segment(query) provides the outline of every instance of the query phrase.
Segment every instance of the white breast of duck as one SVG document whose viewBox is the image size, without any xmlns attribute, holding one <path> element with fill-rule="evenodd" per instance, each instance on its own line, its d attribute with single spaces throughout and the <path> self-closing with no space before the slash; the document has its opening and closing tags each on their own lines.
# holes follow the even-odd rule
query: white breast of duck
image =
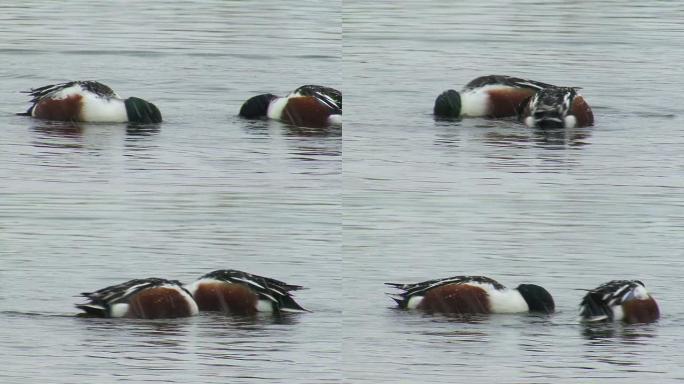
<svg viewBox="0 0 684 384">
<path fill-rule="evenodd" d="M 83 104 L 81 114 L 83 121 L 90 122 L 128 122 L 128 117 L 126 107 L 122 99 L 107 98 L 99 97 L 93 94 L 89 93 L 83 96 L 82 102 Z"/>
<path fill-rule="evenodd" d="M 501 90 L 512 89 L 512 87 L 502 85 L 494 84 L 464 91 L 461 94 L 461 116 L 474 117 L 486 116 L 489 112 L 489 96 L 488 92 L 492 90 Z"/>
</svg>

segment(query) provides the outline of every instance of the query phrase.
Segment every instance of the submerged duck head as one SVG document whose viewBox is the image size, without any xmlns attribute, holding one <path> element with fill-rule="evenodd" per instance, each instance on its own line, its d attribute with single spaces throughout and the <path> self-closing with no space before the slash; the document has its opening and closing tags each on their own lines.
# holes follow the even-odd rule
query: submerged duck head
<svg viewBox="0 0 684 384">
<path fill-rule="evenodd" d="M 453 89 L 449 89 L 440 94 L 436 99 L 433 112 L 435 116 L 444 117 L 459 117 L 461 112 L 461 98 L 459 93 Z"/>
<path fill-rule="evenodd" d="M 555 310 L 555 303 L 550 293 L 544 288 L 540 286 L 532 284 L 521 284 L 516 288 L 528 305 L 530 312 L 534 312 L 553 313 Z"/>
<path fill-rule="evenodd" d="M 270 104 L 277 96 L 270 94 L 263 94 L 252 97 L 243 103 L 240 110 L 239 115 L 246 118 L 256 118 L 263 117 L 267 116 L 268 108 Z"/>
<path fill-rule="evenodd" d="M 128 121 L 132 122 L 147 123 L 159 123 L 163 120 L 161 114 L 158 108 L 153 104 L 137 97 L 130 97 L 124 100 L 126 111 L 128 117 Z"/>
</svg>

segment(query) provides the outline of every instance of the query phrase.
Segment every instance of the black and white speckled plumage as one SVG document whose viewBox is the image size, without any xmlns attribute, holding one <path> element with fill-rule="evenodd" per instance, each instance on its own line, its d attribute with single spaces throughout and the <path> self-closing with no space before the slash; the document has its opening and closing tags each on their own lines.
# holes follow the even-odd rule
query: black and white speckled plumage
<svg viewBox="0 0 684 384">
<path fill-rule="evenodd" d="M 110 87 L 96 81 L 71 81 L 62 83 L 48 85 L 32 89 L 29 91 L 21 91 L 29 94 L 33 97 L 30 101 L 31 105 L 25 113 L 17 113 L 17 115 L 27 116 L 31 116 L 34 108 L 40 101 L 53 98 L 59 92 L 75 85 L 79 85 L 85 90 L 103 98 L 120 98 Z"/>
<path fill-rule="evenodd" d="M 476 78 L 463 87 L 463 91 L 466 91 L 490 85 L 499 85 L 517 88 L 528 88 L 534 90 L 540 90 L 549 87 L 554 87 L 552 85 L 541 82 L 504 75 L 490 75 Z"/>
<path fill-rule="evenodd" d="M 565 119 L 571 113 L 573 100 L 577 95 L 577 88 L 565 87 L 549 87 L 538 91 L 530 100 L 527 113 L 533 121 L 533 126 L 542 126 L 546 125 L 563 127 L 566 124 Z"/>
<path fill-rule="evenodd" d="M 587 319 L 599 320 L 606 319 L 613 320 L 615 315 L 613 307 L 621 305 L 631 300 L 642 298 L 637 296 L 637 289 L 641 288 L 645 289 L 645 285 L 640 280 L 613 280 L 591 290 L 585 295 L 580 304 L 580 316 Z"/>
<path fill-rule="evenodd" d="M 120 97 L 108 86 L 96 81 L 71 81 L 63 83 L 54 84 L 32 89 L 29 91 L 25 91 L 25 93 L 29 93 L 34 98 L 30 102 L 35 103 L 45 98 L 49 98 L 56 93 L 64 89 L 69 88 L 75 85 L 80 85 L 84 90 L 102 97 L 116 98 Z"/>
<path fill-rule="evenodd" d="M 334 114 L 342 114 L 342 93 L 338 90 L 328 87 L 316 85 L 305 85 L 296 89 L 292 94 L 298 94 L 302 96 L 309 96 L 314 97 L 331 108 Z"/>
<path fill-rule="evenodd" d="M 145 289 L 165 285 L 169 285 L 182 287 L 182 284 L 176 280 L 170 280 L 159 278 L 146 278 L 142 279 L 135 279 L 116 285 L 111 286 L 92 292 L 85 292 L 80 294 L 95 303 L 107 305 L 126 301 L 127 298 Z"/>
</svg>

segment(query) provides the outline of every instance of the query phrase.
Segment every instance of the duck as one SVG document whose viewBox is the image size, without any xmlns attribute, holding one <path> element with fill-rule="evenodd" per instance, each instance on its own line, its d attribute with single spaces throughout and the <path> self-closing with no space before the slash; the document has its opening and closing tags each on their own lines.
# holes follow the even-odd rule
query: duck
<svg viewBox="0 0 684 384">
<path fill-rule="evenodd" d="M 580 317 L 583 321 L 590 322 L 621 321 L 628 323 L 647 323 L 655 321 L 660 317 L 660 310 L 657 302 L 648 292 L 643 282 L 639 280 L 612 280 L 589 291 L 583 298 L 580 304 Z"/>
<path fill-rule="evenodd" d="M 519 120 L 529 127 L 548 128 L 578 128 L 592 126 L 594 125 L 594 116 L 591 108 L 584 98 L 577 91 L 581 88 L 573 87 L 548 87 L 538 91 L 537 93 L 521 103 L 519 110 Z"/>
<path fill-rule="evenodd" d="M 531 312 L 553 313 L 555 309 L 555 304 L 552 296 L 547 290 L 540 286 L 532 284 L 520 284 L 516 289 L 509 289 L 493 279 L 482 276 L 455 276 L 446 278 L 434 279 L 412 284 L 392 283 L 384 283 L 404 292 L 390 295 L 400 309 L 414 309 L 423 311 L 427 313 L 460 314 L 517 313 Z"/>
<path fill-rule="evenodd" d="M 536 94 L 540 90 L 553 85 L 537 81 L 504 75 L 489 75 L 476 78 L 466 84 L 460 92 L 450 89 L 443 92 L 436 98 L 433 110 L 434 116 L 446 118 L 473 117 L 482 117 L 499 118 L 516 116 L 521 102 Z"/>
<path fill-rule="evenodd" d="M 48 85 L 26 91 L 34 98 L 29 102 L 33 103 L 26 112 L 16 114 L 49 120 L 81 122 L 104 122 L 115 123 L 119 122 L 158 123 L 162 121 L 161 113 L 155 105 L 145 100 L 136 97 L 122 98 L 108 86 L 96 81 L 90 80 L 86 81 L 72 81 L 63 83 Z"/>
<path fill-rule="evenodd" d="M 342 125 L 342 95 L 340 91 L 333 88 L 317 85 L 303 85 L 283 98 L 270 93 L 258 95 L 250 98 L 244 102 L 239 111 L 239 116 L 250 119 L 268 118 L 303 127 L 320 128 L 335 125 Z"/>
<path fill-rule="evenodd" d="M 196 303 L 192 296 L 182 285 L 179 281 L 160 278 L 145 278 L 130 280 L 121 284 L 109 286 L 93 292 L 85 292 L 80 294 L 88 299 L 87 303 L 77 304 L 76 307 L 84 311 L 84 315 L 95 317 L 151 319 L 187 317 L 197 315 L 199 311 Z"/>
<path fill-rule="evenodd" d="M 237 270 L 227 269 L 220 269 L 208 273 L 184 287 L 190 293 L 196 302 L 200 311 L 213 311 L 236 315 L 254 315 L 260 312 L 279 314 L 283 312 L 308 312 L 295 301 L 290 292 L 303 289 L 302 286 L 288 284 L 281 281 Z"/>
</svg>

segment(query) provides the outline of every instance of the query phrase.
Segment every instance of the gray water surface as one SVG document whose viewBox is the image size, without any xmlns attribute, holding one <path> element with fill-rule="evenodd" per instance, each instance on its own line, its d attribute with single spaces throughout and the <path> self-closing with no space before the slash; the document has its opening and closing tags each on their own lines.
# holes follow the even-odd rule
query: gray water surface
<svg viewBox="0 0 684 384">
<path fill-rule="evenodd" d="M 35 1 L 0 7 L 0 125 L 0 358 L 0 383 L 156 382 L 315 383 L 453 383 L 477 381 L 482 383 L 673 382 L 684 380 L 683 328 L 684 122 L 681 104 L 684 52 L 683 6 L 676 2 L 491 1 L 460 5 L 452 1 L 346 2 L 212 1 L 171 3 L 156 1 L 138 2 Z M 76 318 L 77 294 L 139 277 L 157 276 L 188 281 L 217 268 L 235 268 L 309 287 L 295 296 L 312 313 L 250 319 L 204 314 L 193 318 L 155 321 Z M 596 127 L 557 131 L 530 130 L 511 120 L 435 121 L 430 113 L 434 97 L 446 88 L 459 88 L 476 76 L 505 73 L 560 85 L 578 86 L 595 111 Z M 558 312 L 552 316 L 523 315 L 477 316 L 462 320 L 393 310 L 384 282 L 413 282 L 458 274 L 484 274 L 512 287 L 524 282 L 541 284 L 555 296 Z M 166 121 L 157 125 L 51 123 L 13 115 L 29 106 L 20 90 L 75 79 L 96 79 L 109 85 L 122 95 L 143 97 L 160 107 Z M 235 116 L 243 100 L 259 92 L 286 93 L 307 82 L 342 88 L 347 105 L 344 130 L 304 130 L 276 122 L 248 122 Z M 659 301 L 664 316 L 654 324 L 585 327 L 577 321 L 577 306 L 584 290 L 614 278 L 640 278 Z"/>
<path fill-rule="evenodd" d="M 683 379 L 684 301 L 682 273 L 684 257 L 684 120 L 681 108 L 684 49 L 683 6 L 675 2 L 622 2 L 592 3 L 573 1 L 529 2 L 484 1 L 462 6 L 450 1 L 415 1 L 397 3 L 353 1 L 343 3 L 346 116 L 344 131 L 344 234 L 345 330 L 343 351 L 347 381 L 357 383 L 400 382 L 466 383 L 670 382 Z M 435 122 L 430 113 L 435 96 L 447 88 L 458 89 L 475 77 L 489 74 L 507 74 L 560 85 L 578 86 L 592 107 L 598 124 L 591 128 L 550 132 L 529 129 L 513 121 L 468 120 Z M 555 296 L 558 313 L 552 316 L 491 316 L 464 322 L 437 316 L 420 316 L 391 309 L 392 300 L 379 294 L 383 282 L 413 282 L 462 274 L 484 274 L 512 288 L 521 283 L 538 283 Z M 640 278 L 659 301 L 664 316 L 657 324 L 586 328 L 577 322 L 577 308 L 584 291 L 612 279 Z"/>
<path fill-rule="evenodd" d="M 329 299 L 341 286 L 341 130 L 307 131 L 275 122 L 248 122 L 236 116 L 242 101 L 259 92 L 285 94 L 304 84 L 319 83 L 341 88 L 341 8 L 305 0 L 299 10 L 278 1 L 242 2 L 109 2 L 105 3 L 36 1 L 13 7 L 0 6 L 1 95 L 0 190 L 0 350 L 2 361 L 1 383 L 159 382 L 164 383 L 341 382 L 341 308 Z M 234 268 L 309 287 L 295 295 L 299 302 L 312 312 L 277 320 L 266 316 L 255 319 L 235 319 L 211 315 L 175 320 L 143 321 L 76 319 L 78 294 L 136 278 L 156 276 L 189 281 L 218 268 Z M 138 96 L 154 102 L 163 113 L 164 123 L 143 127 L 123 124 L 78 124 L 47 122 L 12 115 L 29 107 L 23 89 L 74 79 L 94 79 L 106 83 L 123 96 Z"/>
</svg>

